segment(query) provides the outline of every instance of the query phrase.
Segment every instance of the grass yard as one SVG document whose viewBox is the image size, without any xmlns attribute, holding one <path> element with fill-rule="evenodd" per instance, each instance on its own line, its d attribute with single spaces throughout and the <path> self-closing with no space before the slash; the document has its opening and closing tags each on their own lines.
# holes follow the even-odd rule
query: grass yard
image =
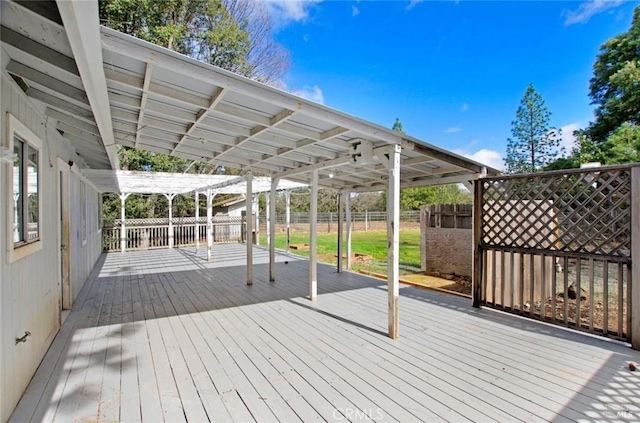
<svg viewBox="0 0 640 423">
<path fill-rule="evenodd" d="M 362 269 L 377 272 L 386 271 L 387 263 L 387 231 L 372 231 L 362 232 L 352 232 L 352 255 L 362 254 L 365 256 L 357 256 L 352 259 L 352 267 L 355 271 Z M 420 269 L 420 229 L 400 230 L 400 265 Z M 318 259 L 323 262 L 337 264 L 337 233 L 319 233 L 317 237 Z M 301 245 L 308 244 L 309 238 L 309 233 L 291 233 L 290 245 Z M 276 233 L 275 248 L 284 249 L 286 239 L 284 233 Z M 308 249 L 291 249 L 292 253 L 307 257 L 309 253 Z M 266 245 L 266 235 L 261 235 L 261 245 Z"/>
</svg>

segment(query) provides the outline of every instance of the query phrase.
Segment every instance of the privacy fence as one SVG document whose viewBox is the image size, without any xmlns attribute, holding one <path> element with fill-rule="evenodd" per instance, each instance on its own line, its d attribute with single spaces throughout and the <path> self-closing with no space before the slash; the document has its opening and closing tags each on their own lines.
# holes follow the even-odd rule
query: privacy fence
<svg viewBox="0 0 640 423">
<path fill-rule="evenodd" d="M 449 204 L 447 205 L 425 205 L 421 207 L 421 269 L 429 273 L 444 274 L 451 274 L 468 277 L 472 276 L 472 220 L 473 204 Z"/>
<path fill-rule="evenodd" d="M 611 167 L 481 179 L 474 193 L 475 212 L 474 223 L 475 270 L 474 303 L 618 339 L 633 341 L 635 348 L 640 347 L 640 290 L 638 286 L 638 268 L 633 273 L 633 261 L 640 253 L 640 166 Z"/>
</svg>

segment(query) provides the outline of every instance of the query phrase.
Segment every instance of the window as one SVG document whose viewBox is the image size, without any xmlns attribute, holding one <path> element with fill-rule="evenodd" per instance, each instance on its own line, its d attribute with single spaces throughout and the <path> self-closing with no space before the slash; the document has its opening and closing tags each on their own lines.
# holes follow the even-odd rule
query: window
<svg viewBox="0 0 640 423">
<path fill-rule="evenodd" d="M 9 130 L 8 134 L 9 150 L 13 152 L 14 158 L 8 177 L 13 188 L 11 192 L 12 196 L 8 202 L 9 218 L 9 231 L 14 235 L 9 238 L 9 263 L 40 249 L 41 230 L 40 205 L 40 181 L 41 141 L 36 135 L 14 117 L 8 113 Z"/>
</svg>

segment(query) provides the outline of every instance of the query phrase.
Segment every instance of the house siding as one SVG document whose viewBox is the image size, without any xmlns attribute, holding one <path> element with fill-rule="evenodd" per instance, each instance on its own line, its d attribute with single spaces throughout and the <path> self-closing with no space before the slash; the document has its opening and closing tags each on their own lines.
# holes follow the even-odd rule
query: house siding
<svg viewBox="0 0 640 423">
<path fill-rule="evenodd" d="M 57 159 L 78 161 L 75 153 L 44 116 L 44 110 L 38 110 L 6 72 L 4 67 L 9 62 L 7 54 L 2 50 L 2 69 L 0 119 L 3 146 L 8 145 L 7 112 L 11 114 L 40 138 L 42 142 L 39 190 L 41 215 L 40 230 L 42 249 L 11 263 L 8 259 L 8 238 L 7 211 L 4 205 L 10 193 L 8 183 L 11 166 L 5 162 L 0 167 L 0 185 L 3 207 L 0 207 L 0 247 L 1 251 L 0 278 L 0 422 L 7 421 L 60 327 L 59 247 L 58 243 L 59 191 Z M 86 183 L 87 215 L 87 242 L 82 246 L 80 192 L 80 174 L 73 171 L 70 175 L 70 234 L 72 298 L 76 297 L 100 254 L 100 234 L 97 223 L 99 194 L 90 184 Z M 16 345 L 15 338 L 23 335 L 26 331 L 32 332 L 26 342 Z"/>
</svg>

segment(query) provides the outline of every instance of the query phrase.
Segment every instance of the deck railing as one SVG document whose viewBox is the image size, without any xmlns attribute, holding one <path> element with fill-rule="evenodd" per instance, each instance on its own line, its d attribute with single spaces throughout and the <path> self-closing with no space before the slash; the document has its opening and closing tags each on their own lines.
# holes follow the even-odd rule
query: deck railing
<svg viewBox="0 0 640 423">
<path fill-rule="evenodd" d="M 142 250 L 162 248 L 168 248 L 170 244 L 170 232 L 168 219 L 133 219 L 125 221 L 125 250 Z M 206 218 L 198 220 L 197 225 L 194 217 L 193 218 L 177 219 L 172 222 L 173 238 L 173 245 L 177 247 L 195 245 L 198 238 L 200 243 L 205 244 L 207 237 L 207 229 Z M 243 242 L 243 230 L 244 221 L 239 217 L 214 217 L 212 227 L 212 239 L 214 243 Z M 118 251 L 122 250 L 121 237 L 122 226 L 119 220 L 102 228 L 103 251 Z"/>
</svg>

